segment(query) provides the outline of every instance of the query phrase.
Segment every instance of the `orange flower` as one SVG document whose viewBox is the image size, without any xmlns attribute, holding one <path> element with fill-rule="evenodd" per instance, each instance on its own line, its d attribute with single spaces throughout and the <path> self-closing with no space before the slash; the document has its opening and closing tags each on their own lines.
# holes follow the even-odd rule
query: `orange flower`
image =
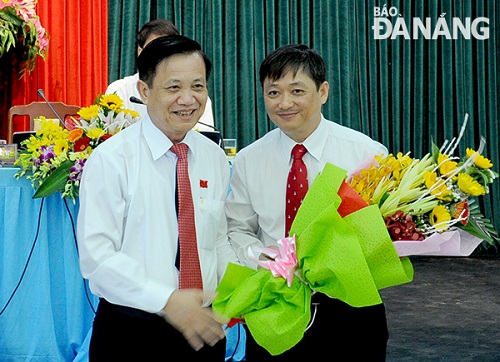
<svg viewBox="0 0 500 362">
<path fill-rule="evenodd" d="M 463 200 L 454 205 L 453 212 L 453 218 L 456 219 L 461 218 L 460 222 L 464 225 L 466 225 L 468 221 L 468 217 L 469 213 L 468 204 L 467 200 Z"/>
<path fill-rule="evenodd" d="M 83 136 L 84 132 L 83 130 L 79 128 L 74 128 L 68 135 L 68 139 L 70 142 L 74 142 L 81 138 Z"/>
</svg>

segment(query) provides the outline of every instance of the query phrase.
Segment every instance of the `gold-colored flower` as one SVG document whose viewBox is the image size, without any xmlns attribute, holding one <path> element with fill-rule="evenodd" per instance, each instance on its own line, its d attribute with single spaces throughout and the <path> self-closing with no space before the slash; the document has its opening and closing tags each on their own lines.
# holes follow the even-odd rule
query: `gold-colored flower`
<svg viewBox="0 0 500 362">
<path fill-rule="evenodd" d="M 68 140 L 66 139 L 59 139 L 54 142 L 54 154 L 55 152 L 56 156 L 59 156 L 65 152 L 68 148 Z"/>
<path fill-rule="evenodd" d="M 437 160 L 438 165 L 440 174 L 446 176 L 450 175 L 456 170 L 458 163 L 449 159 L 449 156 L 439 153 Z"/>
<path fill-rule="evenodd" d="M 111 110 L 117 110 L 123 108 L 124 104 L 123 100 L 117 95 L 112 93 L 113 94 L 102 95 L 98 104 Z"/>
<path fill-rule="evenodd" d="M 459 173 L 457 182 L 459 189 L 467 195 L 476 196 L 486 195 L 486 189 L 478 182 L 471 176 L 465 173 Z"/>
<path fill-rule="evenodd" d="M 106 131 L 100 128 L 95 128 L 87 130 L 86 135 L 91 139 L 96 139 L 100 138 L 107 133 L 106 132 Z"/>
<path fill-rule="evenodd" d="M 98 118 L 99 106 L 94 104 L 90 106 L 81 108 L 77 115 L 79 115 L 84 119 L 88 121 L 92 119 L 93 118 Z"/>
<path fill-rule="evenodd" d="M 431 212 L 429 216 L 429 221 L 431 226 L 433 226 L 440 232 L 441 232 L 448 229 L 449 227 L 449 223 L 448 223 L 451 219 L 451 215 L 448 210 L 444 205 L 437 205 Z"/>
<path fill-rule="evenodd" d="M 479 156 L 475 159 L 474 164 L 479 167 L 485 169 L 491 168 L 493 165 L 491 161 L 487 158 L 481 155 L 477 155 Z M 470 148 L 467 148 L 466 150 L 466 154 L 468 158 L 472 157 L 472 156 L 476 151 Z"/>
<path fill-rule="evenodd" d="M 124 109 L 122 110 L 125 115 L 129 114 L 132 115 L 130 116 L 134 118 L 136 117 L 140 117 L 140 115 L 137 111 L 130 109 Z"/>
<path fill-rule="evenodd" d="M 444 179 L 438 177 L 437 172 L 426 171 L 423 176 L 426 188 L 430 190 L 430 194 L 441 200 L 449 200 L 452 196 L 452 192 L 447 186 Z"/>
</svg>

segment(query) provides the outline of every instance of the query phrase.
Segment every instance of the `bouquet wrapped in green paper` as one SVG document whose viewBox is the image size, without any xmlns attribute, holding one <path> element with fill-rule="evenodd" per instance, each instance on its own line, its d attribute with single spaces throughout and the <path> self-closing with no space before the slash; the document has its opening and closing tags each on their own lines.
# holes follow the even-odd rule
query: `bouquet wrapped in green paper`
<svg viewBox="0 0 500 362">
<path fill-rule="evenodd" d="M 382 303 L 378 290 L 409 282 L 413 279 L 413 268 L 408 257 L 400 258 L 396 252 L 380 211 L 377 205 L 369 205 L 351 188 L 345 183 L 346 171 L 331 164 L 327 164 L 322 172 L 316 177 L 300 207 L 290 232 L 294 239 L 291 243 L 296 249 L 296 264 L 292 266 L 293 272 L 281 270 L 282 266 L 254 269 L 233 264 L 229 265 L 217 289 L 218 296 L 213 302 L 213 309 L 228 318 L 240 318 L 244 320 L 257 343 L 274 355 L 280 354 L 291 348 L 300 341 L 311 319 L 310 306 L 312 293 L 321 292 L 355 307 L 371 306 Z M 274 259 L 276 263 L 286 259 L 285 268 L 290 268 L 290 256 L 295 258 L 295 249 L 291 248 L 288 255 L 281 255 Z M 285 277 L 275 277 L 280 274 Z"/>
</svg>

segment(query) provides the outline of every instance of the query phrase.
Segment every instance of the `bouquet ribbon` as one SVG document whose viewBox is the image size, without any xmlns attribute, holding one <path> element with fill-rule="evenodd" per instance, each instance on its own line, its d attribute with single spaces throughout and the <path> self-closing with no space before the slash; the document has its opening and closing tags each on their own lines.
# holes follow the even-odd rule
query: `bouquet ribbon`
<svg viewBox="0 0 500 362">
<path fill-rule="evenodd" d="M 311 298 L 313 292 L 321 292 L 355 307 L 371 306 L 382 303 L 378 290 L 409 282 L 413 279 L 413 268 L 408 258 L 398 256 L 377 205 L 367 205 L 356 192 L 345 183 L 346 171 L 327 163 L 321 173 L 316 177 L 298 211 L 290 231 L 296 238 L 297 271 L 302 277 L 293 279 L 290 287 L 284 277 L 274 277 L 270 270 L 263 268 L 257 270 L 230 263 L 217 289 L 217 296 L 211 305 L 215 311 L 229 318 L 243 318 L 256 342 L 273 355 L 278 355 L 291 348 L 301 340 L 311 318 Z"/>
</svg>

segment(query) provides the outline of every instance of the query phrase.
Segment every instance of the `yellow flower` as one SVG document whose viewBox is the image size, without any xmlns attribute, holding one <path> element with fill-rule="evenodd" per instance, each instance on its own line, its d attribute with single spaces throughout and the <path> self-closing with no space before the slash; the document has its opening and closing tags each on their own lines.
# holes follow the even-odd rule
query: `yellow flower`
<svg viewBox="0 0 500 362">
<path fill-rule="evenodd" d="M 447 186 L 444 180 L 438 177 L 436 173 L 428 171 L 424 173 L 423 177 L 426 187 L 430 190 L 430 194 L 441 200 L 448 200 L 452 197 L 452 193 Z"/>
<path fill-rule="evenodd" d="M 450 175 L 456 170 L 457 166 L 457 162 L 449 160 L 449 156 L 439 153 L 438 157 L 437 162 L 439 166 L 439 171 L 441 175 L 446 175 L 444 176 Z"/>
<path fill-rule="evenodd" d="M 61 155 L 68 147 L 68 141 L 65 139 L 60 139 L 54 142 L 54 152 L 56 155 L 57 156 Z"/>
<path fill-rule="evenodd" d="M 84 107 L 77 113 L 82 117 L 82 118 L 86 120 L 90 120 L 93 118 L 97 118 L 98 116 L 99 106 L 97 105 L 90 105 L 92 106 Z"/>
<path fill-rule="evenodd" d="M 137 111 L 129 109 L 124 109 L 122 110 L 125 115 L 130 114 L 132 118 L 140 117 L 140 115 Z"/>
<path fill-rule="evenodd" d="M 449 227 L 449 223 L 447 223 L 451 220 L 451 216 L 446 207 L 442 205 L 437 205 L 431 212 L 429 216 L 429 219 L 430 225 L 435 227 L 439 232 L 441 232 L 448 229 Z"/>
<path fill-rule="evenodd" d="M 100 128 L 95 128 L 88 130 L 86 133 L 87 137 L 88 137 L 91 139 L 97 139 L 101 137 L 106 134 L 106 133 L 107 132 Z"/>
<path fill-rule="evenodd" d="M 474 164 L 479 167 L 485 169 L 491 168 L 493 165 L 491 161 L 487 158 L 481 155 L 477 155 L 479 156 L 475 159 Z M 467 148 L 466 150 L 466 154 L 468 158 L 472 157 L 472 156 L 476 151 L 470 148 Z"/>
<path fill-rule="evenodd" d="M 478 182 L 471 176 L 465 173 L 459 173 L 457 182 L 459 189 L 463 192 L 468 195 L 474 196 L 478 196 L 485 195 L 486 189 Z"/>
<path fill-rule="evenodd" d="M 384 195 L 397 187 L 401 181 L 409 165 L 412 163 L 413 159 L 399 152 L 395 158 L 392 154 L 386 156 L 377 154 L 374 158 L 375 163 L 370 164 L 369 168 L 361 170 L 358 174 L 352 175 L 349 184 L 368 204 L 378 204 Z"/>
<path fill-rule="evenodd" d="M 117 110 L 123 108 L 124 104 L 123 100 L 117 95 L 115 94 L 107 94 L 109 95 L 104 95 L 100 98 L 99 105 L 110 109 L 111 110 Z"/>
</svg>

